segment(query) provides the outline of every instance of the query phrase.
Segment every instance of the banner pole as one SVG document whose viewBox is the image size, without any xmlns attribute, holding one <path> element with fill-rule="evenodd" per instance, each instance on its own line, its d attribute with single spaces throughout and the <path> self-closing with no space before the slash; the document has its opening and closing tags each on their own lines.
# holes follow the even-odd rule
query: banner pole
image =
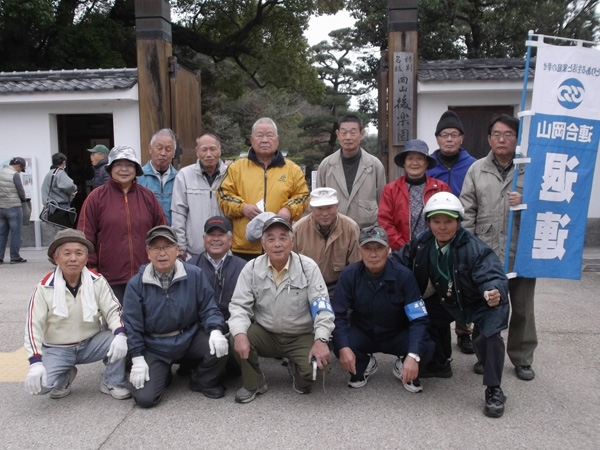
<svg viewBox="0 0 600 450">
<path fill-rule="evenodd" d="M 526 98 L 529 74 L 531 51 L 532 45 L 527 45 L 524 80 L 520 110 L 525 111 Z M 508 230 L 507 228 L 504 269 L 505 273 L 508 273 L 510 253 L 510 245 L 512 236 L 513 222 L 513 217 L 514 213 L 512 208 L 509 213 Z M 517 145 L 518 149 L 521 146 L 524 117 L 522 115 L 519 119 L 519 129 Z M 512 191 L 515 192 L 517 187 L 518 169 L 517 164 L 515 164 L 513 175 L 513 182 Z M 528 41 L 532 41 L 533 37 L 533 30 L 528 31 Z"/>
</svg>

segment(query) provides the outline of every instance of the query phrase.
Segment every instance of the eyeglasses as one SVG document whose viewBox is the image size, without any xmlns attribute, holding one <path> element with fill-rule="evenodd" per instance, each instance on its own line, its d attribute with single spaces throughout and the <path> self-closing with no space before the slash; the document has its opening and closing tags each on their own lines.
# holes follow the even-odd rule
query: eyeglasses
<svg viewBox="0 0 600 450">
<path fill-rule="evenodd" d="M 491 133 L 491 138 L 497 140 L 501 139 L 502 137 L 505 141 L 506 140 L 512 139 L 516 137 L 516 133 L 512 132 L 506 132 L 502 133 L 497 131 Z"/>
<path fill-rule="evenodd" d="M 148 249 L 151 253 L 156 254 L 162 253 L 163 251 L 165 252 L 169 252 L 176 248 L 178 244 L 172 244 L 160 247 L 158 246 L 154 246 L 148 247 Z"/>
<path fill-rule="evenodd" d="M 443 139 L 447 139 L 449 138 L 453 139 L 457 139 L 462 135 L 459 133 L 454 132 L 452 133 L 440 133 L 438 136 Z"/>
</svg>

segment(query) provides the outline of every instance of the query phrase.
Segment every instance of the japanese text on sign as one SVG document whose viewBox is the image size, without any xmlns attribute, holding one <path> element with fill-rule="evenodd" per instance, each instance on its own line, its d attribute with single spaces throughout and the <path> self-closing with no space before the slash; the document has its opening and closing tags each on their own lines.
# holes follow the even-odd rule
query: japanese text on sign
<svg viewBox="0 0 600 450">
<path fill-rule="evenodd" d="M 409 52 L 394 52 L 393 69 L 393 89 L 392 98 L 393 112 L 392 117 L 393 145 L 402 145 L 408 140 L 413 139 L 412 134 L 414 119 L 413 103 L 414 73 L 415 67 L 414 54 Z"/>
</svg>

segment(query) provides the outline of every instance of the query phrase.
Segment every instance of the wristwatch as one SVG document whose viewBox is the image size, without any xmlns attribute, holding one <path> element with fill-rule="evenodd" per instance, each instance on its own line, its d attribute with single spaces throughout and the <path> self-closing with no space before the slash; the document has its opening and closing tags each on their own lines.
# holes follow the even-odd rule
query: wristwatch
<svg viewBox="0 0 600 450">
<path fill-rule="evenodd" d="M 418 354 L 412 353 L 408 353 L 407 356 L 413 358 L 418 364 L 420 361 L 420 356 Z"/>
<path fill-rule="evenodd" d="M 318 338 L 317 340 L 321 341 L 322 342 L 327 344 L 328 342 L 329 344 L 329 340 L 324 338 Z"/>
</svg>

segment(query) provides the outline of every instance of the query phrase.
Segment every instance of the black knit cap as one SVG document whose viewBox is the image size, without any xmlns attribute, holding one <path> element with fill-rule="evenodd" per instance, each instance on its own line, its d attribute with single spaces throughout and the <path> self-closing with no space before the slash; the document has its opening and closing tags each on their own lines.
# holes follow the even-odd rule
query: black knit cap
<svg viewBox="0 0 600 450">
<path fill-rule="evenodd" d="M 461 134 L 465 134 L 463 125 L 461 119 L 453 111 L 447 110 L 449 111 L 444 112 L 441 117 L 438 123 L 436 128 L 435 135 L 438 136 L 442 130 L 449 128 L 454 128 L 460 130 Z"/>
</svg>

